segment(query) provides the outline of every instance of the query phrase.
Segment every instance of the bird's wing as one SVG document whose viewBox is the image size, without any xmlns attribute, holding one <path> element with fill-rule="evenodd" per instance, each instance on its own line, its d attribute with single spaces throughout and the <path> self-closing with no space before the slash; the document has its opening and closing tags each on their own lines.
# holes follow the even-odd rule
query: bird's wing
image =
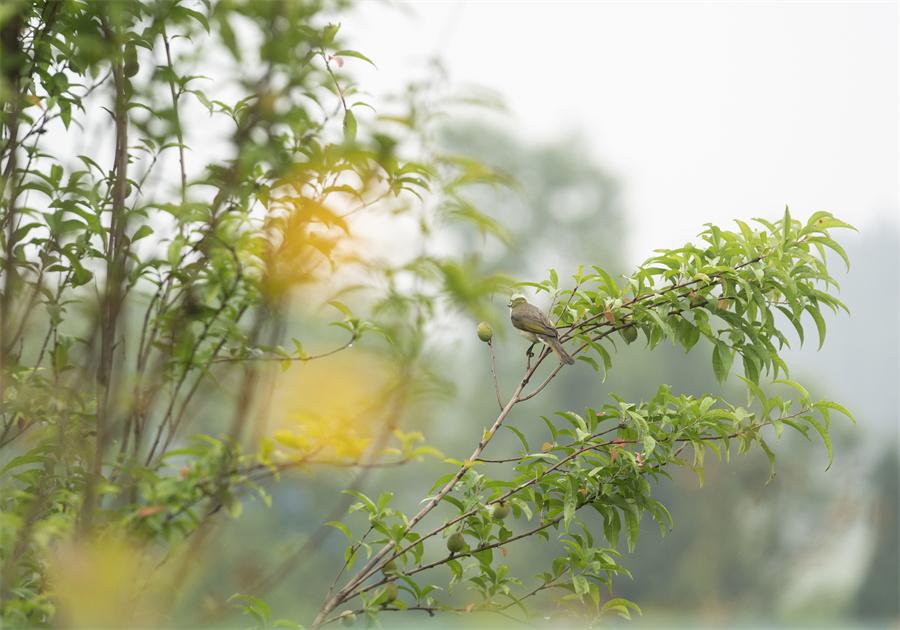
<svg viewBox="0 0 900 630">
<path fill-rule="evenodd" d="M 557 337 L 557 331 L 548 318 L 540 309 L 530 304 L 526 304 L 514 309 L 511 315 L 511 321 L 516 328 L 532 333 L 546 335 L 553 337 Z"/>
</svg>

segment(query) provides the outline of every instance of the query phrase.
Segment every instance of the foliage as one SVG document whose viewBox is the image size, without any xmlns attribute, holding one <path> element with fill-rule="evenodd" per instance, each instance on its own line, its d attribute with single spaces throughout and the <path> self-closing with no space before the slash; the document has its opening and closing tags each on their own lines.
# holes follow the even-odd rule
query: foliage
<svg viewBox="0 0 900 630">
<path fill-rule="evenodd" d="M 451 308 L 482 317 L 489 297 L 511 291 L 507 277 L 483 272 L 479 257 L 439 255 L 433 243 L 460 224 L 505 243 L 511 234 L 470 200 L 469 187 L 504 183 L 506 176 L 470 158 L 443 153 L 430 140 L 437 112 L 427 85 L 411 89 L 399 114 L 375 114 L 347 70 L 370 60 L 341 41 L 333 16 L 346 8 L 343 2 L 19 1 L 0 8 L 2 39 L 2 295 L 0 299 L 0 391 L 2 618 L 7 625 L 166 624 L 189 565 L 202 552 L 221 513 L 237 518 L 251 498 L 270 505 L 267 483 L 292 468 L 404 466 L 441 452 L 398 424 L 412 401 L 444 389 L 448 378 L 428 362 L 430 335 Z M 548 349 L 526 357 L 524 371 L 505 403 L 495 377 L 499 413 L 488 427 L 477 426 L 475 451 L 435 482 L 418 512 L 409 515 L 384 491 L 375 500 L 351 488 L 348 521 L 321 519 L 349 539 L 335 579 L 312 626 L 397 610 L 527 612 L 525 600 L 558 588 L 563 607 L 587 618 L 640 611 L 634 603 L 608 595 L 613 579 L 621 573 L 619 541 L 633 549 L 645 513 L 665 532 L 672 525 L 666 508 L 652 497 L 652 484 L 672 465 L 690 466 L 702 480 L 706 451 L 725 458 L 759 447 L 775 465 L 768 443 L 787 427 L 822 439 L 831 460 L 830 413 L 850 414 L 837 403 L 812 400 L 780 357 L 789 323 L 802 343 L 811 317 L 821 345 L 826 335 L 822 307 L 841 309 L 825 265 L 827 249 L 846 257 L 829 230 L 848 226 L 822 211 L 799 223 L 786 212 L 782 220 L 730 232 L 710 225 L 700 244 L 658 253 L 620 282 L 598 265 L 573 275 L 574 288 L 563 288 L 554 269 L 545 282 L 521 284 L 554 295 L 552 314 L 575 357 L 603 374 L 614 367 L 615 344 L 645 340 L 648 353 L 666 340 L 691 351 L 703 337 L 711 343 L 713 372 L 724 381 L 738 357 L 751 396 L 743 407 L 711 395 L 690 398 L 664 387 L 642 404 L 623 400 L 544 418 L 547 440 L 536 449 L 509 417 L 514 408 L 544 391 L 564 367 L 548 365 Z M 334 376 L 317 397 L 352 404 L 299 416 L 289 427 L 268 427 L 276 365 L 287 370 L 351 350 L 357 374 Z M 504 559 L 514 542 L 556 539 L 561 554 L 529 585 Z M 231 601 L 261 626 L 294 627 L 295 621 L 274 618 L 265 601 L 248 592 Z M 320 351 L 306 349 L 328 327 L 309 305 L 328 304 L 341 337 Z M 519 453 L 487 459 L 485 449 L 504 426 L 522 440 Z M 374 247 L 364 237 L 381 229 L 396 233 L 411 229 L 416 248 Z M 82 594 L 92 584 L 109 592 L 108 606 L 85 607 Z M 766 392 L 763 380 L 791 389 L 793 400 Z M 485 336 L 494 375 L 492 335 Z"/>
<path fill-rule="evenodd" d="M 362 605 L 356 612 L 374 617 L 385 608 L 382 588 L 397 581 L 405 597 L 392 600 L 390 609 L 454 610 L 440 594 L 465 581 L 479 600 L 462 609 L 502 612 L 551 587 L 566 591 L 558 601 L 574 603 L 574 609 L 589 619 L 613 612 L 629 617 L 632 604 L 618 598 L 604 600 L 603 591 L 624 569 L 617 561 L 620 537 L 631 551 L 636 544 L 642 515 L 648 514 L 664 533 L 672 524 L 667 509 L 652 497 L 652 484 L 671 466 L 690 466 L 702 481 L 706 451 L 722 459 L 757 446 L 768 456 L 774 477 L 775 456 L 767 441 L 781 437 L 785 427 L 821 437 L 831 463 L 830 419 L 833 411 L 853 418 L 838 402 L 812 400 L 804 387 L 788 378 L 788 367 L 778 354 L 790 341 L 778 327 L 790 321 L 802 344 L 805 312 L 811 317 L 822 344 L 826 335 L 822 307 L 837 311 L 844 304 L 823 289 L 837 285 L 826 269 L 827 249 L 843 253 L 828 231 L 849 226 L 824 212 L 814 213 L 805 224 L 792 219 L 788 210 L 779 222 L 759 220 L 760 230 L 739 221 L 737 233 L 711 226 L 701 234 L 703 245 L 688 245 L 675 250 L 661 250 L 620 284 L 600 267 L 573 275 L 574 289 L 561 289 L 555 270 L 545 282 L 522 284 L 553 293 L 561 339 L 574 341 L 574 356 L 603 373 L 612 368 L 614 342 L 633 343 L 642 334 L 649 352 L 665 340 L 691 351 L 703 336 L 712 343 L 712 369 L 719 380 L 726 379 L 736 356 L 741 358 L 749 397 L 747 405 L 735 405 L 714 396 L 677 396 L 663 385 L 652 400 L 638 404 L 619 399 L 598 409 L 558 412 L 554 418 L 542 418 L 548 429 L 547 441 L 536 450 L 514 426 L 504 423 L 515 406 L 539 394 L 565 366 L 560 362 L 530 393 L 525 391 L 537 369 L 551 353 L 547 348 L 533 361 L 529 355 L 523 376 L 469 458 L 454 462 L 458 469 L 438 480 L 420 511 L 411 517 L 366 500 L 350 508 L 368 512 L 369 527 L 349 542 L 347 564 L 353 564 L 362 548 L 366 556 L 359 569 L 325 604 L 316 623 L 328 623 L 327 613 L 358 596 Z M 554 529 L 562 553 L 532 588 L 527 589 L 494 552 L 517 541 L 549 536 Z M 481 457 L 487 445 L 503 425 L 521 438 L 522 450 L 514 456 L 494 460 Z M 467 537 L 469 551 L 447 554 L 426 540 L 461 532 Z M 601 517 L 603 537 L 600 542 L 578 510 L 591 506 Z M 792 391 L 793 399 L 767 394 L 761 386 L 762 375 Z M 492 517 L 492 507 L 509 503 L 519 528 Z M 415 527 L 441 505 L 434 528 L 420 533 Z M 488 475 L 504 464 L 512 466 L 511 475 Z M 446 572 L 414 577 L 445 565 Z M 688 446 L 693 457 L 681 458 Z M 386 562 L 397 570 L 384 572 Z"/>
<path fill-rule="evenodd" d="M 405 461 L 430 452 L 397 430 L 397 411 L 418 395 L 442 384 L 423 360 L 426 326 L 441 294 L 452 294 L 449 275 L 467 287 L 467 307 L 474 308 L 507 280 L 482 274 L 474 259 L 465 267 L 424 247 L 427 226 L 441 218 L 441 200 L 473 183 L 493 180 L 489 169 L 432 150 L 426 142 L 430 112 L 411 95 L 405 112 L 377 117 L 347 72 L 352 65 L 372 62 L 344 44 L 331 17 L 346 6 L 341 2 L 246 2 L 128 1 L 110 3 L 45 1 L 5 3 L 2 9 L 2 299 L 0 305 L 3 476 L 3 615 L 11 624 L 49 623 L 55 606 L 47 596 L 48 558 L 60 542 L 123 531 L 143 544 L 162 544 L 175 552 L 222 508 L 236 517 L 242 495 L 268 498 L 258 482 L 287 468 L 314 465 L 356 466 L 380 456 L 395 435 Z M 335 427 L 300 423 L 306 441 L 299 445 L 288 430 L 268 436 L 264 390 L 274 377 L 269 366 L 303 364 L 343 351 L 374 332 L 383 337 L 380 387 L 366 412 L 382 421 L 370 433 L 352 438 Z M 410 222 L 423 235 L 423 249 L 386 258 L 357 234 L 361 217 L 398 230 Z M 318 353 L 307 350 L 308 340 L 324 336 L 319 317 L 307 316 L 297 337 L 296 305 L 328 300 L 343 338 Z M 208 400 L 222 401 L 212 415 L 201 410 Z M 369 305 L 367 315 L 357 314 L 348 304 Z"/>
</svg>

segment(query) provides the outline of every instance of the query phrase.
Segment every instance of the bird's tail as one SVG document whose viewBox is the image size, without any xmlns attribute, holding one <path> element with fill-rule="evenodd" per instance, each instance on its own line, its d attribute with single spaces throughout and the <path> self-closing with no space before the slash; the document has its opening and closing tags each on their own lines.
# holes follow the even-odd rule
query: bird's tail
<svg viewBox="0 0 900 630">
<path fill-rule="evenodd" d="M 571 365 L 575 363 L 574 358 L 570 355 L 567 352 L 562 346 L 558 339 L 554 337 L 545 337 L 544 340 L 557 355 L 559 356 L 560 360 L 566 364 Z"/>
</svg>

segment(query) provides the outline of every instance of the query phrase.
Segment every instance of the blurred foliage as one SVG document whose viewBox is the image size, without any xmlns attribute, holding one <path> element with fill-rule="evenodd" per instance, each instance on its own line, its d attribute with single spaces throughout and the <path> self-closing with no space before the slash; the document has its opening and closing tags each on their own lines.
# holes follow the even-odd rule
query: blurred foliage
<svg viewBox="0 0 900 630">
<path fill-rule="evenodd" d="M 551 142 L 534 145 L 526 143 L 501 127 L 464 120 L 441 126 L 439 142 L 450 151 L 481 160 L 500 172 L 516 178 L 512 191 L 502 188 L 481 186 L 469 191 L 468 196 L 473 206 L 489 209 L 492 218 L 505 227 L 510 237 L 511 246 L 469 240 L 460 246 L 486 250 L 486 263 L 497 269 L 522 277 L 542 275 L 548 267 L 569 268 L 585 261 L 600 261 L 612 274 L 622 271 L 622 238 L 624 231 L 619 185 L 607 171 L 597 165 L 587 149 L 577 137 L 555 139 Z M 546 226 L 555 226 L 549 235 Z"/>
<path fill-rule="evenodd" d="M 53 550 L 67 541 L 76 546 L 68 558 L 92 557 L 100 539 L 126 535 L 129 554 L 163 545 L 169 555 L 201 550 L 206 525 L 221 509 L 237 517 L 245 496 L 270 500 L 258 482 L 292 466 L 363 465 L 389 447 L 409 460 L 424 457 L 430 449 L 412 444 L 396 424 L 408 402 L 448 384 L 421 359 L 427 348 L 425 328 L 444 294 L 475 310 L 508 280 L 484 273 L 475 259 L 460 262 L 428 251 L 385 250 L 359 236 L 358 224 L 371 221 L 390 231 L 413 225 L 420 240 L 447 200 L 472 183 L 496 179 L 486 167 L 441 153 L 426 143 L 432 113 L 414 92 L 395 114 L 376 115 L 348 71 L 371 60 L 342 43 L 334 17 L 347 7 L 345 2 L 229 2 L 127 1 L 111 3 L 47 1 L 5 3 L 2 8 L 2 299 L 0 303 L 3 476 L 3 616 L 11 625 L 50 623 L 58 606 L 46 591 Z M 271 433 L 267 427 L 272 410 L 265 392 L 275 386 L 277 365 L 286 370 L 348 349 L 365 336 L 379 351 L 377 362 L 319 377 L 337 387 L 313 393 L 346 403 L 339 423 L 333 409 L 296 409 Z M 76 623 L 139 623 L 120 608 L 77 612 L 63 594 L 73 571 L 56 572 L 62 617 Z M 321 337 L 325 322 L 341 333 L 332 346 L 313 353 L 306 342 Z M 338 317 L 329 323 L 307 305 L 327 302 Z M 295 337 L 297 304 L 308 310 Z M 475 210 L 461 219 L 483 228 Z M 81 588 L 104 588 L 79 577 Z"/>
<path fill-rule="evenodd" d="M 222 603 L 193 597 L 194 566 L 206 561 L 216 570 L 215 528 L 225 514 L 238 519 L 249 505 L 272 505 L 271 483 L 289 470 L 358 469 L 333 519 L 317 512 L 315 520 L 347 537 L 343 557 L 324 561 L 333 582 L 317 613 L 301 611 L 315 626 L 395 611 L 529 613 L 525 600 L 552 594 L 561 611 L 589 622 L 606 615 L 630 616 L 639 606 L 612 593 L 615 576 L 626 573 L 619 546 L 634 550 L 644 514 L 666 532 L 672 519 L 652 487 L 680 465 L 704 478 L 709 451 L 718 459 L 757 448 L 775 465 L 771 443 L 787 428 L 822 440 L 831 461 L 831 414 L 851 415 L 839 404 L 814 398 L 787 375 L 785 325 L 803 339 L 811 321 L 821 344 L 826 336 L 823 309 L 839 310 L 825 251 L 847 258 L 830 231 L 850 226 L 821 211 L 802 223 L 789 215 L 730 231 L 709 225 L 696 244 L 659 252 L 623 279 L 617 278 L 615 187 L 610 179 L 562 146 L 519 155 L 511 138 L 479 132 L 480 147 L 467 145 L 439 123 L 451 101 L 430 82 L 412 84 L 394 112 L 376 111 L 350 70 L 371 60 L 342 41 L 338 22 L 346 2 L 16 1 L 0 7 L 2 57 L 0 379 L 2 616 L 4 625 L 130 626 L 172 624 L 204 614 L 209 622 L 239 610 L 261 627 L 298 627 L 297 621 L 277 617 L 259 594 L 319 548 L 321 527 L 272 572 Z M 677 393 L 665 384 L 641 403 L 625 399 L 547 414 L 538 446 L 510 419 L 513 409 L 544 392 L 563 368 L 550 366 L 546 349 L 530 355 L 506 403 L 495 379 L 499 416 L 472 424 L 474 451 L 467 459 L 448 458 L 402 422 L 463 378 L 433 359 L 448 312 L 492 319 L 491 300 L 512 292 L 511 276 L 535 277 L 550 266 L 574 268 L 582 260 L 569 286 L 553 268 L 545 281 L 519 283 L 552 297 L 551 315 L 573 354 L 605 379 L 619 347 L 641 341 L 647 354 L 668 342 L 689 351 L 706 339 L 714 375 L 723 382 L 737 359 L 751 398 L 742 406 L 720 396 Z M 400 506 L 388 489 L 368 496 L 357 488 L 368 470 L 418 462 L 437 457 L 445 468 L 414 512 Z M 533 581 L 506 563 L 507 544 L 551 542 L 552 554 Z M 503 427 L 520 443 L 512 455 L 491 460 L 482 454 Z M 563 244 L 531 229 L 549 217 L 568 234 Z M 548 262 L 562 245 L 571 259 Z"/>
</svg>

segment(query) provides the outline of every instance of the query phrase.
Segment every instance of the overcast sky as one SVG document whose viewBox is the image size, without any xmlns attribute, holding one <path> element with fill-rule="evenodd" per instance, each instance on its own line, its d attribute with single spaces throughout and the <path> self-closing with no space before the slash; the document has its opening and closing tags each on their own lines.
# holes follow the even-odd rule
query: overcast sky
<svg viewBox="0 0 900 630">
<path fill-rule="evenodd" d="M 524 139 L 534 141 L 574 133 L 585 140 L 595 159 L 622 180 L 630 230 L 629 257 L 636 262 L 656 247 L 679 245 L 695 236 L 703 223 L 758 216 L 777 217 L 787 203 L 798 216 L 825 208 L 865 229 L 887 217 L 896 229 L 898 208 L 898 97 L 897 4 L 892 2 L 813 3 L 467 2 L 411 2 L 392 5 L 368 0 L 343 25 L 344 35 L 378 64 L 377 71 L 358 67 L 360 83 L 376 95 L 390 91 L 421 74 L 423 63 L 438 52 L 454 83 L 486 85 L 501 94 L 510 111 L 511 123 Z"/>
</svg>

